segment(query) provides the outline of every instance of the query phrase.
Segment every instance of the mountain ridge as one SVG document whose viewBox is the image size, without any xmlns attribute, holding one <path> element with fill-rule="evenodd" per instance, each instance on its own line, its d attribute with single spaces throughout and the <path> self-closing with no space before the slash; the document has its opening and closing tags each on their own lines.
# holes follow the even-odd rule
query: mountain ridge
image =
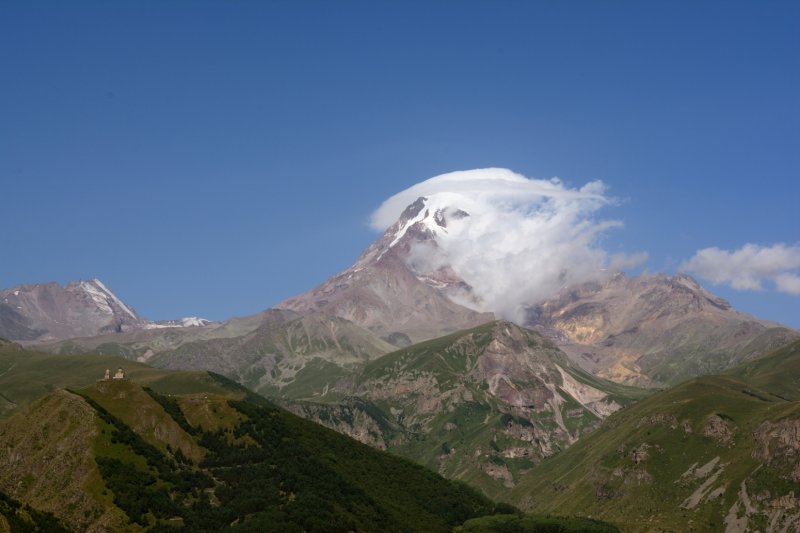
<svg viewBox="0 0 800 533">
<path fill-rule="evenodd" d="M 176 320 L 151 321 L 143 318 L 132 308 L 125 303 L 98 278 L 72 281 L 62 285 L 55 282 L 19 285 L 15 287 L 0 290 L 0 337 L 28 344 L 60 341 L 71 338 L 87 337 L 143 329 L 202 327 L 212 322 L 198 317 L 188 317 Z"/>
<path fill-rule="evenodd" d="M 800 448 L 800 401 L 795 385 L 800 376 L 800 341 L 796 341 L 758 360 L 743 364 L 721 375 L 696 378 L 655 394 L 608 418 L 601 428 L 556 457 L 544 461 L 534 475 L 527 476 L 507 494 L 508 501 L 539 512 L 558 509 L 560 513 L 580 512 L 614 523 L 626 531 L 688 531 L 767 532 L 800 530 L 800 504 L 795 495 L 800 494 L 800 471 L 797 467 L 797 455 Z M 794 391 L 787 391 L 785 383 L 794 383 Z"/>
<path fill-rule="evenodd" d="M 530 309 L 526 324 L 548 335 L 577 363 L 592 373 L 618 382 L 650 386 L 673 384 L 698 375 L 719 373 L 747 359 L 764 355 L 800 336 L 800 332 L 773 322 L 761 320 L 733 309 L 728 302 L 710 293 L 692 278 L 684 274 L 670 276 L 663 274 L 632 276 L 618 273 L 604 282 L 594 282 L 564 289 L 560 293 Z"/>
<path fill-rule="evenodd" d="M 352 266 L 313 289 L 277 304 L 277 308 L 293 310 L 301 314 L 318 311 L 345 318 L 385 338 L 395 334 L 407 335 L 414 343 L 478 325 L 494 319 L 494 315 L 473 310 L 452 301 L 431 278 L 418 275 L 406 263 L 412 244 L 423 242 L 435 245 L 432 235 L 421 221 L 415 220 L 421 213 L 425 213 L 425 198 L 420 198 L 406 208 L 397 221 L 363 252 Z M 463 281 L 456 279 L 450 283 L 459 286 Z"/>
<path fill-rule="evenodd" d="M 607 415 L 646 392 L 597 379 L 578 368 L 553 344 L 539 334 L 506 321 L 495 321 L 480 326 L 397 350 L 367 363 L 354 379 L 348 391 L 324 392 L 301 402 L 283 401 L 287 408 L 362 441 L 415 460 L 449 477 L 466 481 L 493 495 L 514 484 L 519 474 L 544 458 L 572 444 L 582 433 L 591 431 Z"/>
</svg>

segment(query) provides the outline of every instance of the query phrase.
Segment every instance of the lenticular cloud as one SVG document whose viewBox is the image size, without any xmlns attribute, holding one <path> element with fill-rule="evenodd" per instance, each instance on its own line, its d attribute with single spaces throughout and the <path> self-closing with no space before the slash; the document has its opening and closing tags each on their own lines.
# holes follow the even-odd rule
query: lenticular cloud
<svg viewBox="0 0 800 533">
<path fill-rule="evenodd" d="M 600 247 L 600 238 L 608 229 L 621 227 L 621 221 L 596 219 L 598 209 L 612 203 L 601 181 L 592 181 L 577 189 L 567 187 L 558 179 L 543 180 L 530 179 L 506 169 L 480 169 L 440 175 L 417 184 L 389 198 L 372 215 L 372 227 L 383 230 L 394 223 L 405 208 L 419 197 L 427 197 L 430 210 L 446 213 L 459 208 L 471 216 L 448 219 L 447 227 L 436 231 L 437 246 L 426 246 L 413 249 L 409 259 L 417 272 L 432 271 L 446 264 L 472 287 L 472 294 L 460 297 L 460 303 L 482 310 L 492 311 L 503 317 L 519 321 L 523 319 L 525 308 L 541 301 L 563 287 L 577 283 L 602 279 L 618 269 L 635 266 L 645 260 L 646 254 L 609 254 Z"/>
</svg>

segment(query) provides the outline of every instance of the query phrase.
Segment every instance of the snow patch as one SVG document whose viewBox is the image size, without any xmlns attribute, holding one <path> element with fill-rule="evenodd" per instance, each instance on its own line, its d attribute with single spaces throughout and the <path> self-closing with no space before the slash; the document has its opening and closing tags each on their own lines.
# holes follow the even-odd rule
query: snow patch
<svg viewBox="0 0 800 533">
<path fill-rule="evenodd" d="M 124 311 L 134 319 L 137 319 L 137 317 L 133 311 L 129 308 L 111 291 L 98 279 L 95 278 L 91 281 L 98 287 L 115 303 Z"/>
<path fill-rule="evenodd" d="M 198 317 L 185 317 L 180 320 L 181 324 L 185 327 L 200 327 L 208 325 L 210 321 L 206 319 Z"/>
<path fill-rule="evenodd" d="M 185 317 L 178 320 L 166 321 L 161 323 L 149 322 L 143 325 L 143 329 L 157 329 L 170 328 L 193 327 L 203 327 L 212 323 L 210 320 L 194 316 L 192 317 Z"/>
<path fill-rule="evenodd" d="M 111 304 L 115 304 L 120 309 L 134 320 L 138 320 L 136 314 L 128 307 L 112 292 L 100 281 L 96 278 L 89 281 L 81 281 L 78 286 L 82 290 L 89 295 L 92 300 L 95 304 L 104 314 L 113 315 L 114 311 Z"/>
<path fill-rule="evenodd" d="M 107 295 L 100 290 L 93 284 L 90 282 L 83 281 L 79 283 L 81 289 L 88 294 L 97 307 L 104 313 L 109 315 L 113 315 L 113 310 L 109 304 Z"/>
</svg>

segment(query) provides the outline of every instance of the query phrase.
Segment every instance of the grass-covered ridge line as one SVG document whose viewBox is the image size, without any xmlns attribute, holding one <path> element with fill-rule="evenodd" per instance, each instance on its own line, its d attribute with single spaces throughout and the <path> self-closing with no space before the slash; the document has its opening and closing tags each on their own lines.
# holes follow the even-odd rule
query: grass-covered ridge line
<svg viewBox="0 0 800 533">
<path fill-rule="evenodd" d="M 101 382 L 76 392 L 96 415 L 97 432 L 94 459 L 101 477 L 98 491 L 125 514 L 129 524 L 151 531 L 171 531 L 180 526 L 185 531 L 207 532 L 228 530 L 297 532 L 306 531 L 391 531 L 448 532 L 468 519 L 514 509 L 504 504 L 495 504 L 465 484 L 448 481 L 433 472 L 399 457 L 391 456 L 280 409 L 262 398 L 257 404 L 245 399 L 235 401 L 238 386 L 229 386 L 230 396 L 208 395 L 170 396 L 144 389 L 129 381 Z M 153 440 L 153 433 L 142 433 L 142 412 L 163 427 L 173 424 L 203 452 L 199 459 L 188 458 L 178 449 Z M 215 429 L 207 429 L 196 424 L 198 410 L 222 417 Z M 156 431 L 156 438 L 168 439 L 170 431 Z M 223 377 L 216 387 L 229 385 Z"/>
<path fill-rule="evenodd" d="M 10 416 L 39 399 L 58 389 L 82 389 L 102 378 L 106 369 L 115 370 L 121 366 L 129 378 L 162 394 L 173 394 L 212 393 L 226 394 L 232 391 L 229 385 L 201 371 L 178 371 L 162 369 L 108 355 L 61 355 L 25 350 L 12 343 L 6 345 L 0 344 L 0 419 Z"/>
<path fill-rule="evenodd" d="M 192 468 L 180 450 L 175 451 L 172 457 L 164 453 L 141 437 L 127 424 L 109 412 L 96 400 L 97 394 L 90 395 L 83 391 L 78 391 L 84 400 L 89 403 L 106 426 L 101 432 L 101 439 L 112 446 L 98 447 L 95 460 L 106 486 L 112 493 L 114 504 L 126 513 L 131 522 L 146 527 L 154 526 L 180 516 L 184 524 L 191 525 L 192 514 L 184 512 L 187 505 L 205 500 L 203 490 L 215 485 L 206 473 Z M 113 385 L 128 386 L 125 382 Z"/>
</svg>

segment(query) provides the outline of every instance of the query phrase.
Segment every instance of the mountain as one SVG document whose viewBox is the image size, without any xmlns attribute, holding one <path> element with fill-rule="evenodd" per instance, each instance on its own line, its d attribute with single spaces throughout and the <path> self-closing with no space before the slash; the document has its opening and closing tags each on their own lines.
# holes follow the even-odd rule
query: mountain
<svg viewBox="0 0 800 533">
<path fill-rule="evenodd" d="M 64 355 L 90 353 L 114 355 L 164 368 L 206 370 L 221 373 L 261 393 L 295 398 L 310 397 L 321 392 L 327 385 L 331 391 L 345 385 L 357 366 L 397 348 L 374 334 L 344 319 L 320 313 L 312 313 L 302 316 L 290 310 L 270 309 L 259 314 L 201 327 L 139 329 L 96 337 L 78 338 L 36 345 L 36 349 Z"/>
<path fill-rule="evenodd" d="M 79 337 L 53 342 L 38 342 L 30 345 L 38 350 L 61 354 L 79 354 L 90 353 L 108 355 L 115 355 L 140 362 L 148 362 L 159 353 L 174 350 L 187 343 L 240 337 L 254 331 L 266 323 L 283 323 L 290 319 L 297 318 L 297 314 L 290 311 L 267 310 L 250 316 L 232 318 L 223 322 L 207 322 L 202 319 L 183 319 L 179 321 L 169 321 L 175 324 L 146 323 L 141 327 L 120 332 L 109 333 L 88 337 Z M 189 321 L 184 325 L 184 320 Z"/>
<path fill-rule="evenodd" d="M 775 323 L 764 321 L 734 310 L 729 303 L 705 290 L 692 278 L 686 275 L 669 276 L 663 275 L 628 276 L 620 273 L 603 282 L 588 283 L 565 289 L 550 299 L 529 309 L 527 324 L 547 334 L 577 363 L 587 370 L 601 377 L 623 383 L 652 386 L 675 384 L 694 376 L 718 373 L 743 361 L 764 355 L 798 337 L 800 333 Z"/>
<path fill-rule="evenodd" d="M 105 285 L 97 279 L 70 282 L 63 286 L 53 282 L 44 284 L 22 285 L 0 291 L 0 336 L 14 341 L 43 343 L 78 337 L 89 337 L 140 329 L 182 328 L 210 325 L 210 321 L 196 317 L 190 317 L 178 320 L 153 322 L 142 318 L 129 306 L 124 303 Z"/>
<path fill-rule="evenodd" d="M 422 243 L 435 247 L 435 234 L 430 227 L 446 225 L 446 219 L 442 213 L 433 213 L 426 209 L 425 198 L 421 198 L 408 206 L 399 219 L 359 257 L 355 264 L 312 290 L 278 304 L 278 308 L 291 310 L 301 314 L 319 312 L 344 318 L 380 336 L 399 347 L 478 325 L 494 319 L 490 313 L 481 313 L 455 303 L 447 296 L 448 290 L 465 285 L 444 267 L 436 276 L 417 274 L 409 265 L 409 255 L 413 246 Z M 455 212 L 452 216 L 468 216 Z"/>
<path fill-rule="evenodd" d="M 96 335 L 105 332 L 120 331 L 139 324 L 143 321 L 132 309 L 125 304 L 98 279 L 72 282 L 62 286 L 56 283 L 24 285 L 0 291 L 0 335 L 11 340 L 25 341 L 62 339 L 67 337 Z"/>
<path fill-rule="evenodd" d="M 153 361 L 162 366 L 213 369 L 267 393 L 295 398 L 321 391 L 312 389 L 321 380 L 332 386 L 349 375 L 356 361 L 348 360 L 346 345 L 330 351 L 338 342 L 334 335 L 342 335 L 341 344 L 355 343 L 353 350 L 372 358 L 391 350 L 386 343 L 399 348 L 486 323 L 494 318 L 492 314 L 476 311 L 485 305 L 448 262 L 441 243 L 453 247 L 453 239 L 470 239 L 469 232 L 455 230 L 473 215 L 447 202 L 447 195 L 417 198 L 382 236 L 364 251 L 354 265 L 312 290 L 283 302 L 273 310 L 216 324 L 199 319 L 152 322 L 137 317 L 98 281 L 73 283 L 61 288 L 53 284 L 32 287 L 55 287 L 64 292 L 82 292 L 84 301 L 136 321 L 130 322 L 106 317 L 102 326 L 90 321 L 67 327 L 59 319 L 31 321 L 36 314 L 10 303 L 0 308 L 0 336 L 37 343 L 43 349 L 60 353 L 100 352 L 142 361 Z M 674 384 L 694 376 L 715 373 L 764 354 L 800 335 L 797 331 L 738 312 L 687 276 L 603 274 L 603 281 L 568 286 L 542 303 L 530 302 L 524 324 L 552 338 L 578 365 L 597 376 L 625 384 L 654 387 Z M 309 316 L 318 322 L 345 320 L 332 330 L 309 324 L 327 339 L 296 353 L 291 343 L 278 346 L 264 333 L 282 312 L 287 317 Z M 65 298 L 57 307 L 62 315 L 84 317 L 73 302 Z M 294 392 L 289 383 L 300 380 L 310 384 Z M 21 289 L 3 291 L 8 300 Z"/>
<path fill-rule="evenodd" d="M 342 399 L 343 389 L 323 391 L 313 402 L 287 402 L 291 410 L 372 445 L 408 457 L 449 477 L 465 481 L 491 495 L 499 495 L 543 459 L 567 447 L 598 426 L 605 417 L 643 395 L 643 391 L 595 378 L 575 365 L 553 344 L 537 333 L 504 321 L 496 321 L 478 327 L 397 350 L 366 364 L 355 377 L 349 397 Z"/>
<path fill-rule="evenodd" d="M 603 378 L 632 385 L 656 387 L 673 384 L 695 376 L 720 372 L 745 360 L 761 356 L 799 336 L 797 331 L 735 311 L 729 303 L 707 291 L 688 275 L 635 275 L 597 273 L 598 281 L 568 285 L 544 301 L 527 303 L 527 316 L 519 323 L 537 329 L 551 338 L 581 367 Z M 462 246 L 480 246 L 480 242 L 469 242 L 470 232 L 455 232 L 456 223 L 474 215 L 449 202 L 447 194 L 418 198 L 382 236 L 365 250 L 353 266 L 312 290 L 278 305 L 299 313 L 322 312 L 348 319 L 399 346 L 398 339 L 418 342 L 491 320 L 490 314 L 477 311 L 487 306 L 460 276 L 443 251 L 443 242 L 452 248 L 454 239 L 466 239 Z"/>
<path fill-rule="evenodd" d="M 365 363 L 393 350 L 395 347 L 368 331 L 342 318 L 316 313 L 299 316 L 289 311 L 271 310 L 265 314 L 266 318 L 258 328 L 242 336 L 188 342 L 174 349 L 161 352 L 149 361 L 152 365 L 169 368 L 187 368 L 211 370 L 232 378 L 259 393 L 295 398 L 309 397 L 346 387 L 355 371 Z"/>
<path fill-rule="evenodd" d="M 800 340 L 761 359 L 738 366 L 724 375 L 701 377 L 656 394 L 609 417 L 601 427 L 564 452 L 544 462 L 511 490 L 506 499 L 523 507 L 541 512 L 578 513 L 613 522 L 625 531 L 762 531 L 800 531 L 800 471 L 798 460 L 800 448 Z"/>
<path fill-rule="evenodd" d="M 134 531 L 180 527 L 190 531 L 395 531 L 446 532 L 468 519 L 495 513 L 495 504 L 461 484 L 454 484 L 415 464 L 386 454 L 282 410 L 221 377 L 208 376 L 214 381 L 206 390 L 183 391 L 180 383 L 198 383 L 196 377 L 172 371 L 162 383 L 164 395 L 128 379 L 99 381 L 77 391 L 59 389 L 44 396 L 8 420 L 0 422 L 0 449 L 10 451 L 0 455 L 0 492 L 61 519 L 72 529 L 84 531 Z"/>
</svg>

